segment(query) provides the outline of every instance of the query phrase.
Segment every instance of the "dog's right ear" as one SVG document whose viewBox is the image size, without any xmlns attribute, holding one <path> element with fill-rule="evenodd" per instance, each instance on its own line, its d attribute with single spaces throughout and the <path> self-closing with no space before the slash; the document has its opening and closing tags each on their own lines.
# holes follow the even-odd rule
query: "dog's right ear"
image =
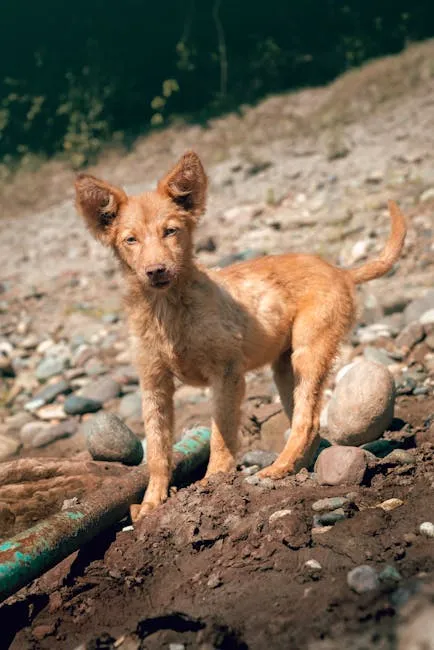
<svg viewBox="0 0 434 650">
<path fill-rule="evenodd" d="M 122 204 L 127 201 L 127 194 L 120 188 L 115 187 L 90 175 L 84 174 L 79 174 L 75 182 L 76 198 L 76 206 L 77 210 L 83 217 L 91 233 L 105 245 L 110 246 L 114 241 L 116 217 Z"/>
</svg>

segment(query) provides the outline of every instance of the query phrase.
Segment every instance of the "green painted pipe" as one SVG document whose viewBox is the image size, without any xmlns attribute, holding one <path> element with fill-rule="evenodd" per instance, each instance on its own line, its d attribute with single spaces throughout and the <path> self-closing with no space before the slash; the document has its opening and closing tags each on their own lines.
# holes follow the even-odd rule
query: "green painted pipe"
<svg viewBox="0 0 434 650">
<path fill-rule="evenodd" d="M 148 474 L 145 467 L 131 469 L 128 477 L 117 484 L 114 490 L 109 487 L 87 497 L 85 501 L 64 511 L 59 512 L 5 542 L 0 545 L 0 603 L 8 597 L 58 563 L 109 526 L 113 524 L 126 515 L 131 504 L 140 502 L 148 481 Z M 209 456 L 210 431 L 206 428 L 198 427 L 187 432 L 183 439 L 174 446 L 174 482 L 186 482 L 191 474 L 206 462 Z"/>
</svg>

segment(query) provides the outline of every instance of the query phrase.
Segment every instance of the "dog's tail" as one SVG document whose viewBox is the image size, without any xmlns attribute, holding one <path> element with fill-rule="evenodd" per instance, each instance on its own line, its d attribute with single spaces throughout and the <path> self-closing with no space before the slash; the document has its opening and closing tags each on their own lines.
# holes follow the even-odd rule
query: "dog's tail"
<svg viewBox="0 0 434 650">
<path fill-rule="evenodd" d="M 390 270 L 398 258 L 401 252 L 403 247 L 407 229 L 406 224 L 406 219 L 395 202 L 390 200 L 388 205 L 392 223 L 391 229 L 391 233 L 385 247 L 378 258 L 368 262 L 363 266 L 348 270 L 350 276 L 355 284 L 360 284 L 382 276 Z"/>
</svg>

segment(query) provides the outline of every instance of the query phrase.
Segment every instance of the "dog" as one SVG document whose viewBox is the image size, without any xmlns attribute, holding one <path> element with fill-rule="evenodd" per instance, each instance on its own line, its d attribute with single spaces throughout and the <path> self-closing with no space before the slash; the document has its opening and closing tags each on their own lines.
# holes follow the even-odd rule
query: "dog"
<svg viewBox="0 0 434 650">
<path fill-rule="evenodd" d="M 126 287 L 124 301 L 131 335 L 133 358 L 139 374 L 144 422 L 147 441 L 148 487 L 142 504 L 131 508 L 133 521 L 141 518 L 166 500 L 171 476 L 175 378 L 191 385 L 211 387 L 213 412 L 209 461 L 205 477 L 234 470 L 241 405 L 245 390 L 245 373 L 270 363 L 283 408 L 291 423 L 292 432 L 283 450 L 273 464 L 259 472 L 261 477 L 279 478 L 296 471 L 308 462 L 319 441 L 318 433 L 322 391 L 340 344 L 355 321 L 355 285 L 380 277 L 390 270 L 401 253 L 406 233 L 406 220 L 396 204 L 390 200 L 391 234 L 380 257 L 352 270 L 337 268 L 317 256 L 298 254 L 268 256 L 236 264 L 220 270 L 207 270 L 194 260 L 193 234 L 199 219 L 206 209 L 207 179 L 200 157 L 189 150 L 158 183 L 156 190 L 130 197 L 121 189 L 87 174 L 79 174 L 76 180 L 76 206 L 91 233 L 103 244 L 111 248 L 119 261 Z"/>
</svg>

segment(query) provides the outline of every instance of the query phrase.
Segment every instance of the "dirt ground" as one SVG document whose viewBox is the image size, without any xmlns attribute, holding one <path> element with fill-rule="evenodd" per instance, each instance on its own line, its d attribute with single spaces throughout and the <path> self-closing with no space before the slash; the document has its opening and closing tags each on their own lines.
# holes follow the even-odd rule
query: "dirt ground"
<svg viewBox="0 0 434 650">
<path fill-rule="evenodd" d="M 420 612 L 434 612 L 434 539 L 419 533 L 422 522 L 434 522 L 434 324 L 413 318 L 421 332 L 407 349 L 398 348 L 396 340 L 407 324 L 408 309 L 433 286 L 434 270 L 434 109 L 433 43 L 426 43 L 396 57 L 372 63 L 324 88 L 269 98 L 256 107 L 215 121 L 206 128 L 169 129 L 139 142 L 131 154 L 106 156 L 92 171 L 137 193 L 149 187 L 186 147 L 197 148 L 204 158 L 211 181 L 209 209 L 197 233 L 197 254 L 202 263 L 214 267 L 251 256 L 288 251 L 314 252 L 340 265 L 359 264 L 382 249 L 389 227 L 385 201 L 395 197 L 409 218 L 409 231 L 403 255 L 393 272 L 361 289 L 359 321 L 335 368 L 364 356 L 381 354 L 400 388 L 395 406 L 395 419 L 382 440 L 410 454 L 404 462 L 372 457 L 362 485 L 323 487 L 309 470 L 270 485 L 249 482 L 248 471 L 214 478 L 207 488 L 196 484 L 175 491 L 163 506 L 131 531 L 127 517 L 0 606 L 0 646 L 17 650 L 184 649 L 431 650 L 417 641 Z M 73 173 L 52 163 L 33 176 L 22 176 L 0 191 L 0 260 L 0 346 L 12 357 L 11 371 L 0 377 L 0 506 L 0 541 L 59 510 L 63 502 L 121 479 L 129 469 L 115 464 L 104 470 L 90 462 L 85 442 L 85 423 L 93 416 L 87 413 L 65 418 L 65 396 L 109 378 L 115 392 L 102 402 L 104 410 L 118 414 L 136 434 L 143 435 L 137 377 L 130 364 L 126 327 L 120 305 L 121 281 L 113 257 L 88 236 L 71 202 Z M 280 451 L 288 425 L 268 369 L 249 374 L 241 430 L 240 460 L 247 450 Z M 179 387 L 176 394 L 176 437 L 189 427 L 210 423 L 209 391 Z M 20 459 L 31 463 L 40 458 L 41 483 L 28 477 L 14 493 L 1 479 Z M 331 525 L 319 525 L 312 506 L 318 499 L 345 496 L 344 518 Z M 347 583 L 349 570 L 365 565 L 372 567 L 381 578 L 376 589 L 358 594 Z M 66 381 L 68 387 L 53 400 L 53 416 L 27 407 L 41 387 Z M 36 375 L 48 352 L 66 364 L 44 384 Z M 30 423 L 46 436 L 46 442 L 38 444 L 24 432 Z M 380 505 L 392 498 L 402 502 L 391 512 Z M 17 190 L 24 190 L 29 180 L 29 193 L 14 201 Z M 335 384 L 331 375 L 327 399 Z"/>
</svg>

